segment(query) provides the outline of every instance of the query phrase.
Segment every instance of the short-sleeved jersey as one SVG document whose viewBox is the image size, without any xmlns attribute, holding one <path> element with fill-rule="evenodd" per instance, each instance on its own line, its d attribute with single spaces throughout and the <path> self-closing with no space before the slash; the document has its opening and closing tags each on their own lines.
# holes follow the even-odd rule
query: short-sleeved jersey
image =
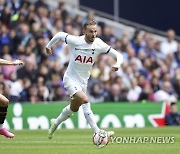
<svg viewBox="0 0 180 154">
<path fill-rule="evenodd" d="M 67 69 L 65 73 L 65 77 L 67 75 L 73 79 L 77 80 L 82 83 L 87 84 L 87 82 L 90 76 L 90 72 L 93 65 L 98 55 L 102 53 L 107 53 L 109 52 L 111 47 L 105 43 L 99 38 L 95 38 L 94 42 L 92 44 L 88 44 L 85 40 L 85 36 L 79 36 L 67 35 L 65 38 L 65 40 L 66 44 L 70 45 L 72 49 L 71 50 L 70 61 Z"/>
</svg>

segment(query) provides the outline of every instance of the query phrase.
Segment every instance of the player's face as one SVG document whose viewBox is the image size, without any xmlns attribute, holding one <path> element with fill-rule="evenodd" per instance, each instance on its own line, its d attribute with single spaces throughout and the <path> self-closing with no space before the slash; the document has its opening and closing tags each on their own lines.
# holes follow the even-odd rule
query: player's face
<svg viewBox="0 0 180 154">
<path fill-rule="evenodd" d="M 172 105 L 170 109 L 171 111 L 171 113 L 177 113 L 178 111 L 177 106 L 176 105 Z"/>
<path fill-rule="evenodd" d="M 97 35 L 97 26 L 95 25 L 89 25 L 85 28 L 87 29 L 84 31 L 85 37 L 85 41 L 86 39 L 87 43 L 93 43 Z"/>
</svg>

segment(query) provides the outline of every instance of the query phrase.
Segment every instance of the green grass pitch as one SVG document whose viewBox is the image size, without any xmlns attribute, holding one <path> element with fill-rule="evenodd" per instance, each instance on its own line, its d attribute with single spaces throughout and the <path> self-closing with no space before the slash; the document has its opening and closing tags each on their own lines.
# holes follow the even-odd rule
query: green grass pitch
<svg viewBox="0 0 180 154">
<path fill-rule="evenodd" d="M 136 137 L 141 136 L 175 136 L 175 142 L 171 144 L 147 143 L 131 143 L 127 144 L 123 143 L 122 144 L 114 143 L 110 142 L 106 147 L 100 149 L 95 147 L 92 142 L 92 132 L 90 129 L 82 130 L 79 129 L 69 130 L 64 129 L 56 131 L 54 138 L 50 141 L 47 137 L 47 131 L 43 130 L 33 131 L 28 130 L 20 131 L 12 131 L 16 135 L 14 139 L 8 139 L 0 135 L 0 154 L 72 154 L 130 154 L 180 154 L 180 127 L 166 127 L 162 128 L 128 128 L 114 129 L 116 137 L 121 136 L 125 137 L 130 136 Z"/>
</svg>

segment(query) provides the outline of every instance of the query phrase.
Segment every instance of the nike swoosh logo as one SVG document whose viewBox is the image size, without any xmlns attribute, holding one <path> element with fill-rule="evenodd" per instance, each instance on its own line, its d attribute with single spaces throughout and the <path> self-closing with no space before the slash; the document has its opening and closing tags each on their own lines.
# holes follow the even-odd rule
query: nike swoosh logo
<svg viewBox="0 0 180 154">
<path fill-rule="evenodd" d="M 85 49 L 75 48 L 75 50 L 90 50 L 95 51 L 95 49 Z"/>
</svg>

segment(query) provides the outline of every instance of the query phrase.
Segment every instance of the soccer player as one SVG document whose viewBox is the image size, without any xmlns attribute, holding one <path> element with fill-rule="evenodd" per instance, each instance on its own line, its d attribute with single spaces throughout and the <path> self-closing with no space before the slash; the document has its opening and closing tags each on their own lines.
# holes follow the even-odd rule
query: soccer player
<svg viewBox="0 0 180 154">
<path fill-rule="evenodd" d="M 7 114 L 7 110 L 9 102 L 9 101 L 6 97 L 1 94 L 0 95 L 0 135 L 3 135 L 8 138 L 13 138 L 14 136 L 14 134 L 10 132 L 5 128 L 4 129 L 3 124 Z M 21 65 L 24 63 L 20 60 L 10 61 L 2 59 L 0 59 L 0 65 Z"/>
<path fill-rule="evenodd" d="M 90 76 L 90 72 L 93 64 L 95 62 L 96 58 L 99 54 L 104 53 L 109 54 L 116 58 L 116 64 L 113 65 L 112 68 L 113 71 L 117 71 L 123 61 L 123 56 L 118 52 L 105 43 L 99 38 L 96 38 L 97 34 L 97 26 L 95 20 L 90 20 L 85 23 L 83 27 L 83 31 L 84 35 L 78 36 L 70 35 L 64 32 L 58 32 L 50 41 L 46 46 L 46 54 L 53 54 L 51 48 L 53 44 L 60 40 L 71 46 L 72 48 L 69 64 L 63 78 L 63 82 L 64 86 L 70 94 L 71 99 L 71 103 L 63 109 L 59 116 L 55 119 L 51 119 L 51 125 L 49 131 L 49 139 L 52 139 L 54 132 L 60 123 L 71 117 L 73 113 L 78 111 L 79 108 L 82 104 L 84 115 L 89 124 L 95 133 L 101 131 L 98 127 L 94 120 L 94 116 L 92 111 L 90 105 L 88 98 L 86 94 L 87 87 L 87 83 Z M 110 137 L 115 133 L 112 131 L 107 132 Z"/>
</svg>

